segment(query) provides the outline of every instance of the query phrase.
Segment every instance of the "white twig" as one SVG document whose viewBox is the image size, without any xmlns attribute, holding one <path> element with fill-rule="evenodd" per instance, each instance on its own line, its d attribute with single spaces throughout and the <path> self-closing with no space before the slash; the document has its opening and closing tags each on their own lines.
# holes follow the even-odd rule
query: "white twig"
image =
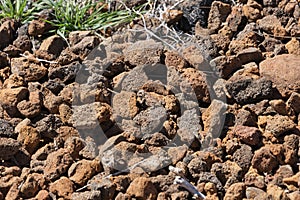
<svg viewBox="0 0 300 200">
<path fill-rule="evenodd" d="M 19 55 L 28 59 L 29 61 L 30 59 L 35 60 L 39 62 L 44 62 L 52 64 L 56 64 L 59 62 L 44 60 L 46 59 L 41 59 L 34 57 L 32 57 L 32 58 L 23 54 L 19 54 Z"/>
<path fill-rule="evenodd" d="M 184 188 L 194 195 L 196 197 L 202 199 L 200 200 L 204 200 L 206 198 L 205 195 L 198 191 L 197 188 L 190 183 L 185 179 L 179 176 L 176 176 L 174 181 L 173 184 L 177 184 Z"/>
</svg>

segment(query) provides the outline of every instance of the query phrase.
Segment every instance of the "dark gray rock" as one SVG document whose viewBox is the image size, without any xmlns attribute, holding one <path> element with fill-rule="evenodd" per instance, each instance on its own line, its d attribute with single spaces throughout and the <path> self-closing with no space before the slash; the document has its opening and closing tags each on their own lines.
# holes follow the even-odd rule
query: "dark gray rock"
<svg viewBox="0 0 300 200">
<path fill-rule="evenodd" d="M 7 121 L 3 119 L 0 119 L 0 137 L 7 137 L 16 139 L 17 135 L 14 131 L 13 126 Z"/>
<path fill-rule="evenodd" d="M 241 145 L 241 148 L 240 148 L 234 152 L 233 157 L 233 161 L 237 163 L 242 169 L 242 172 L 245 173 L 247 172 L 251 164 L 251 160 L 253 156 L 253 154 L 250 146 L 246 145 Z"/>
<path fill-rule="evenodd" d="M 241 80 L 240 80 L 226 84 L 226 88 L 228 92 L 235 101 L 240 104 L 245 104 L 250 103 L 257 102 L 260 100 L 271 98 L 273 93 L 272 82 L 263 78 L 260 79 L 256 80 L 249 79 Z"/>
</svg>

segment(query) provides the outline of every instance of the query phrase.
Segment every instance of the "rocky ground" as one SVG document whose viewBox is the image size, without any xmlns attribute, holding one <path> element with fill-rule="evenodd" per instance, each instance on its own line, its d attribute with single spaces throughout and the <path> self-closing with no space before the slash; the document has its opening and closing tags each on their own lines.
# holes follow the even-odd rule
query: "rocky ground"
<svg viewBox="0 0 300 200">
<path fill-rule="evenodd" d="M 191 199 L 196 196 L 174 180 L 178 175 L 191 184 L 208 199 L 253 199 L 300 200 L 300 146 L 300 1 L 250 0 L 224 1 L 196 0 L 183 2 L 170 10 L 164 10 L 162 17 L 168 25 L 179 33 L 188 33 L 189 41 L 183 40 L 184 45 L 174 44 L 160 36 L 170 34 L 165 32 L 157 38 L 151 28 L 143 29 L 144 25 L 157 28 L 161 21 L 153 16 L 145 16 L 145 24 L 140 19 L 130 24 L 131 29 L 145 31 L 139 35 L 124 29 L 105 39 L 98 37 L 90 31 L 74 31 L 68 37 L 68 44 L 63 38 L 46 32 L 53 28 L 42 19 L 35 20 L 27 25 L 20 25 L 11 20 L 4 20 L 0 28 L 0 159 L 0 200 L 27 199 L 35 200 L 62 199 L 101 199 L 105 200 L 146 199 Z"/>
</svg>

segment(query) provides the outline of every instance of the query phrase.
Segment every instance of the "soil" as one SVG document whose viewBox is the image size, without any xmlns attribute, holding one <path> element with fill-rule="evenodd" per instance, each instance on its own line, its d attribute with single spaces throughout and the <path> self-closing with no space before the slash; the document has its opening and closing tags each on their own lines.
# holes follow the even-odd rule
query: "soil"
<svg viewBox="0 0 300 200">
<path fill-rule="evenodd" d="M 0 157 L 0 200 L 28 199 L 32 200 L 69 199 L 105 200 L 116 199 L 171 200 L 201 198 L 176 182 L 179 176 L 192 185 L 209 200 L 225 199 L 230 200 L 256 199 L 293 200 L 300 199 L 300 51 L 300 1 L 257 0 L 217 1 L 196 0 L 182 2 L 170 10 L 164 10 L 162 18 L 149 15 L 145 16 L 145 22 L 137 20 L 116 30 L 110 37 L 103 38 L 91 31 L 75 31 L 70 33 L 66 41 L 58 35 L 52 35 L 47 31 L 54 29 L 41 18 L 23 26 L 11 20 L 4 20 L 0 27 Z M 139 5 L 143 1 L 127 1 L 128 6 Z M 160 19 L 164 19 L 165 25 L 159 27 Z M 168 8 L 175 2 L 169 1 Z"/>
</svg>

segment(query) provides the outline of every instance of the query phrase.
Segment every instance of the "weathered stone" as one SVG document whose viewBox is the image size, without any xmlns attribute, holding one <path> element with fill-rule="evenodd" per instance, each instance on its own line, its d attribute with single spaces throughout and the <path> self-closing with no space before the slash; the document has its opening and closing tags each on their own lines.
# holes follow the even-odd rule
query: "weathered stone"
<svg viewBox="0 0 300 200">
<path fill-rule="evenodd" d="M 113 97 L 112 105 L 114 113 L 114 114 L 118 115 L 116 117 L 126 118 L 129 119 L 133 119 L 138 112 L 139 108 L 137 106 L 137 102 L 136 98 L 137 98 L 136 94 L 133 92 L 121 91 L 121 93 L 115 94 Z"/>
<path fill-rule="evenodd" d="M 40 47 L 36 53 L 37 56 L 44 59 L 54 58 L 58 57 L 66 45 L 66 44 L 65 40 L 61 37 L 57 35 L 53 35 L 43 41 Z M 47 55 L 48 54 L 50 55 Z"/>
<path fill-rule="evenodd" d="M 132 183 L 129 186 L 126 193 L 132 196 L 133 197 L 140 198 L 144 200 L 149 199 L 147 200 L 152 200 L 156 199 L 157 193 L 157 191 L 154 186 L 152 182 L 147 178 L 143 177 L 139 177 L 139 178 L 134 179 Z"/>
<path fill-rule="evenodd" d="M 46 76 L 48 71 L 46 67 L 44 67 L 42 63 L 37 64 L 37 63 L 30 62 L 27 58 L 21 57 L 17 58 L 12 58 L 11 61 L 11 69 L 12 73 L 18 75 L 22 77 L 27 81 L 37 81 L 41 79 L 45 76 Z"/>
<path fill-rule="evenodd" d="M 252 166 L 258 170 L 260 172 L 269 172 L 278 167 L 278 163 L 276 158 L 271 152 L 269 147 L 263 147 L 256 151 L 255 152 L 255 153 L 252 160 Z"/>
<path fill-rule="evenodd" d="M 212 30 L 210 31 L 215 31 L 219 29 L 221 26 L 223 21 L 224 23 L 226 19 L 231 10 L 231 6 L 220 1 L 214 1 L 211 6 L 208 19 L 208 29 Z"/>
<path fill-rule="evenodd" d="M 241 139 L 241 141 L 245 142 L 246 144 L 253 145 L 258 145 L 261 140 L 262 133 L 260 132 L 258 128 L 254 127 L 250 127 L 246 126 L 236 125 L 234 129 L 235 134 Z"/>
<path fill-rule="evenodd" d="M 0 49 L 2 49 L 7 46 L 13 41 L 15 29 L 16 27 L 16 23 L 14 21 L 10 20 L 6 20 L 5 22 L 1 24 L 0 29 L 0 36 L 1 40 Z"/>
<path fill-rule="evenodd" d="M 96 160 L 91 161 L 85 160 L 81 160 L 71 165 L 71 166 L 68 171 L 68 175 L 70 179 L 71 180 L 77 184 L 81 186 L 84 186 L 86 183 L 92 176 L 101 171 L 101 168 L 100 161 L 96 159 Z"/>
<path fill-rule="evenodd" d="M 163 45 L 160 43 L 156 42 L 153 40 L 146 40 L 144 41 L 140 41 L 132 44 L 127 47 L 124 51 L 125 61 L 128 61 L 130 64 L 135 65 L 156 64 L 161 63 L 161 61 L 163 53 Z"/>
<path fill-rule="evenodd" d="M 41 174 L 35 173 L 33 173 L 28 175 L 24 183 L 23 182 L 21 189 L 20 187 L 20 192 L 21 192 L 23 197 L 27 198 L 34 197 L 38 192 L 41 188 L 45 187 L 45 177 Z"/>
<path fill-rule="evenodd" d="M 23 144 L 24 148 L 31 154 L 36 150 L 40 142 L 41 137 L 40 136 L 40 135 L 36 129 L 30 126 L 23 126 L 20 130 L 17 140 L 22 144 Z"/>
<path fill-rule="evenodd" d="M 274 116 L 259 116 L 258 121 L 258 125 L 261 130 L 264 134 L 269 133 L 270 133 L 276 137 L 277 137 L 283 134 L 288 131 L 292 130 L 296 128 L 296 124 L 287 116 L 278 115 Z"/>
<path fill-rule="evenodd" d="M 268 197 L 267 196 L 266 192 L 261 189 L 254 187 L 247 187 L 246 192 L 246 197 L 249 199 L 256 199 L 254 200 L 258 199 L 256 200 L 260 199 L 264 199 Z"/>
<path fill-rule="evenodd" d="M 245 194 L 245 188 L 246 188 L 244 183 L 235 183 L 231 185 L 228 189 L 224 197 L 224 200 L 242 200 Z"/>
<path fill-rule="evenodd" d="M 278 55 L 271 59 L 268 59 L 260 63 L 260 68 L 259 66 L 261 76 L 265 77 L 273 82 L 275 87 L 277 88 L 283 97 L 288 97 L 290 96 L 292 92 L 300 92 L 300 81 L 298 77 L 298 74 L 300 66 L 300 60 L 299 56 L 287 54 L 283 55 Z"/>
<path fill-rule="evenodd" d="M 260 4 L 253 0 L 248 0 L 247 4 L 243 6 L 243 11 L 244 15 L 248 18 L 248 21 L 252 22 L 257 20 L 257 19 L 261 18 L 262 15 L 261 14 L 262 6 Z"/>
<path fill-rule="evenodd" d="M 71 164 L 72 164 L 73 160 L 71 156 L 67 150 L 65 149 L 60 149 L 56 151 L 49 154 L 47 157 L 44 169 L 44 175 L 48 178 L 52 180 L 56 179 L 66 172 Z"/>
<path fill-rule="evenodd" d="M 0 92 L 0 103 L 9 115 L 13 116 L 17 114 L 18 114 L 17 105 L 19 102 L 25 99 L 28 93 L 28 89 L 24 87 L 17 87 L 19 88 L 5 89 L 1 89 Z"/>
<path fill-rule="evenodd" d="M 70 200 L 74 191 L 74 185 L 72 181 L 66 177 L 61 177 L 61 178 L 52 183 L 51 183 L 49 188 L 50 192 L 51 192 L 59 197 L 62 197 L 63 199 Z"/>
<path fill-rule="evenodd" d="M 72 194 L 72 198 L 70 199 L 75 200 L 96 200 L 101 199 L 101 191 L 86 191 L 84 192 L 75 192 Z M 117 200 L 117 197 L 116 198 Z"/>
<path fill-rule="evenodd" d="M 215 58 L 210 61 L 210 65 L 213 66 L 214 70 L 219 76 L 220 77 L 226 79 L 235 71 L 241 67 L 242 65 L 241 61 L 235 56 L 220 56 Z"/>
<path fill-rule="evenodd" d="M 4 119 L 0 119 L 0 137 L 16 138 L 17 136 L 17 135 L 14 131 L 13 127 L 10 122 Z"/>
<path fill-rule="evenodd" d="M 78 128 L 82 129 L 83 128 L 92 129 L 94 128 L 101 123 L 109 121 L 111 116 L 112 111 L 110 106 L 109 105 L 105 103 L 95 102 L 96 103 L 87 104 L 80 106 L 74 106 L 73 109 L 73 114 L 71 120 L 71 121 L 77 129 Z"/>
<path fill-rule="evenodd" d="M 180 55 L 177 52 L 173 51 L 167 51 L 165 54 L 165 63 L 168 68 L 173 67 L 178 71 L 181 72 L 183 69 L 188 67 L 188 64 L 186 60 Z"/>
<path fill-rule="evenodd" d="M 0 158 L 4 160 L 7 160 L 11 158 L 18 152 L 21 145 L 17 140 L 10 138 L 2 138 L 1 136 L 0 141 L 0 150 L 1 148 L 0 154 Z"/>
<path fill-rule="evenodd" d="M 228 92 L 231 96 L 237 103 L 244 104 L 251 103 L 259 101 L 263 99 L 271 98 L 273 93 L 272 82 L 263 78 L 256 80 L 248 79 L 240 80 L 226 84 L 226 88 Z"/>
<path fill-rule="evenodd" d="M 250 146 L 246 145 L 241 145 L 241 148 L 240 148 L 234 152 L 233 157 L 233 161 L 236 162 L 242 169 L 244 174 L 245 173 L 248 171 L 248 170 L 251 164 L 251 160 L 253 156 L 252 150 Z"/>
<path fill-rule="evenodd" d="M 293 108 L 293 109 L 296 113 L 300 113 L 300 94 L 298 93 L 294 93 L 296 92 L 292 93 L 286 104 L 292 108 Z"/>
</svg>

